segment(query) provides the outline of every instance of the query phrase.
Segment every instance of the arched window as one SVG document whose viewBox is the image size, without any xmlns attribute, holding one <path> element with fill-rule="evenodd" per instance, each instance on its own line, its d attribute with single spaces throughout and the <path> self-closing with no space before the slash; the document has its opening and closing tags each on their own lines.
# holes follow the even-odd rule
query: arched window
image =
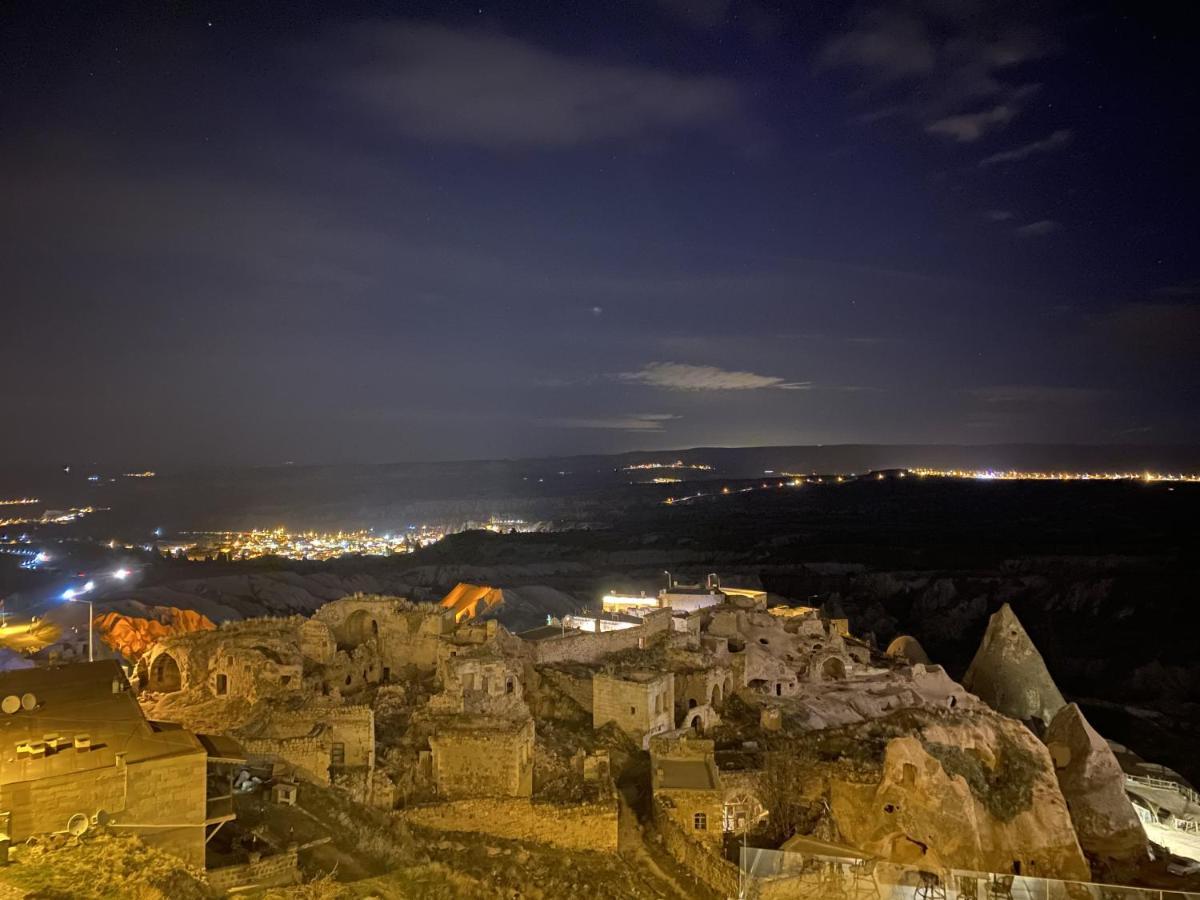
<svg viewBox="0 0 1200 900">
<path fill-rule="evenodd" d="M 515 684 L 513 676 L 507 676 L 505 683 L 505 693 L 510 694 L 514 693 L 515 689 Z"/>
<path fill-rule="evenodd" d="M 228 693 L 228 676 L 224 673 L 218 673 L 216 676 L 215 691 L 216 695 L 223 696 Z"/>
<path fill-rule="evenodd" d="M 703 812 L 696 812 L 693 817 L 693 822 L 694 830 L 704 831 L 707 830 L 707 815 Z"/>
</svg>

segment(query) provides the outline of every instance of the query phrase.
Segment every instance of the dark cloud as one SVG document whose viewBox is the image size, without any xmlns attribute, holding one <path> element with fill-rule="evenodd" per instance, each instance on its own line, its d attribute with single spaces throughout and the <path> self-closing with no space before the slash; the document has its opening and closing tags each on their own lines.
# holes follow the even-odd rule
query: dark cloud
<svg viewBox="0 0 1200 900">
<path fill-rule="evenodd" d="M 864 97 L 877 106 L 857 116 L 859 121 L 868 122 L 905 116 L 928 133 L 967 143 L 1003 129 L 1016 119 L 1040 85 L 1022 81 L 1017 67 L 1048 55 L 1053 46 L 1039 28 L 981 13 L 966 15 L 952 6 L 929 4 L 898 10 L 873 9 L 863 14 L 849 31 L 829 39 L 817 56 L 819 67 L 855 69 L 868 80 Z"/>
<path fill-rule="evenodd" d="M 1061 223 L 1054 220 L 1047 219 L 1043 219 L 1019 226 L 1013 230 L 1020 237 L 1040 237 L 1055 233 L 1061 229 Z"/>
<path fill-rule="evenodd" d="M 393 129 L 414 139 L 471 144 L 488 148 L 567 147 L 602 141 L 647 141 L 673 132 L 709 129 L 738 119 L 743 111 L 739 86 L 722 77 L 683 74 L 639 65 L 568 56 L 511 36 L 421 24 L 374 23 L 354 28 L 331 53 L 341 71 L 334 75 L 335 83 L 348 96 Z"/>
<path fill-rule="evenodd" d="M 1045 138 L 990 155 L 980 160 L 979 165 L 985 167 L 1020 161 L 1034 156 L 1052 152 L 1066 146 L 1071 140 L 1073 136 L 1072 131 L 1068 129 L 1060 129 Z"/>
</svg>

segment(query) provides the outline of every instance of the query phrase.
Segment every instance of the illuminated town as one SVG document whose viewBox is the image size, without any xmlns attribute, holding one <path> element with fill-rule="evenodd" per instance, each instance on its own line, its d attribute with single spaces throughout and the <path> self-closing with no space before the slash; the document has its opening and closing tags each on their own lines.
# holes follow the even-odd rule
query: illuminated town
<svg viewBox="0 0 1200 900">
<path fill-rule="evenodd" d="M 673 462 L 656 462 L 636 464 L 624 467 L 621 471 L 658 470 L 664 469 L 677 470 L 713 471 L 715 467 L 705 464 L 693 464 L 685 463 L 681 460 L 677 460 Z"/>
<path fill-rule="evenodd" d="M 67 524 L 97 512 L 104 511 L 104 508 L 87 506 L 78 508 L 71 508 L 64 510 L 45 510 L 39 517 L 13 517 L 5 519 L 0 519 L 0 526 L 28 525 L 41 524 Z M 37 500 L 29 501 L 36 504 Z"/>
<path fill-rule="evenodd" d="M 1064 471 L 1048 472 L 1000 470 L 944 470 L 915 468 L 907 471 L 916 476 L 984 480 L 1025 481 L 1128 481 L 1200 483 L 1200 474 L 1141 472 L 1070 472 Z"/>
<path fill-rule="evenodd" d="M 330 532 L 291 532 L 283 528 L 243 531 L 193 533 L 181 536 L 181 540 L 164 542 L 168 550 L 196 560 L 223 558 L 231 560 L 245 560 L 266 557 L 276 557 L 301 560 L 326 560 L 349 556 L 384 556 L 409 553 L 438 542 L 448 534 L 470 530 L 483 530 L 499 533 L 544 530 L 544 526 L 531 524 L 519 519 L 493 518 L 483 522 L 467 522 L 457 526 L 413 526 L 397 532 L 379 533 L 371 529 Z"/>
</svg>

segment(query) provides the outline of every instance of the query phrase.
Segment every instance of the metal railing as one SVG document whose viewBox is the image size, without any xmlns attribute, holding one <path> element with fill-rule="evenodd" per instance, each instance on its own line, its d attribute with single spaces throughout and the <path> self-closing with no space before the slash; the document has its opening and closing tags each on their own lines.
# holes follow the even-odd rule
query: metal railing
<svg viewBox="0 0 1200 900">
<path fill-rule="evenodd" d="M 1200 805 L 1200 794 L 1190 787 L 1175 781 L 1147 776 L 1142 776 L 1126 774 L 1126 782 L 1161 789 L 1175 791 L 1191 802 Z"/>
</svg>

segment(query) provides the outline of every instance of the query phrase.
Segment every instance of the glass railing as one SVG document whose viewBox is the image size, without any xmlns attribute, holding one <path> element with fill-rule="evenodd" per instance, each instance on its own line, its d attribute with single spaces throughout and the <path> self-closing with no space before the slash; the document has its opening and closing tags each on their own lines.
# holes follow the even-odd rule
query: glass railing
<svg viewBox="0 0 1200 900">
<path fill-rule="evenodd" d="M 739 900 L 804 900 L 975 900 L 1200 900 L 1200 893 L 1058 880 L 1019 875 L 1003 875 L 956 869 L 925 869 L 870 859 L 859 859 L 751 848 L 742 848 Z"/>
</svg>

